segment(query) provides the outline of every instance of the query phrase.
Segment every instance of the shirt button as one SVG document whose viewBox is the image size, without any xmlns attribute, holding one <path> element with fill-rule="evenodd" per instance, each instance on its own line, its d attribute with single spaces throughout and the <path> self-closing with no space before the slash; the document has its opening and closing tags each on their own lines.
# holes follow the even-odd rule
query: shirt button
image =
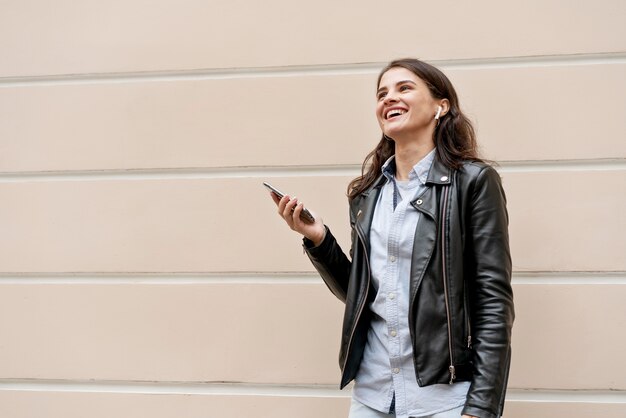
<svg viewBox="0 0 626 418">
<path fill-rule="evenodd" d="M 392 292 L 388 294 L 388 298 L 392 300 L 395 298 L 395 294 Z"/>
<path fill-rule="evenodd" d="M 400 371 L 400 369 L 398 368 L 393 368 L 392 370 L 394 374 L 398 374 Z"/>
<path fill-rule="evenodd" d="M 395 262 L 396 261 L 396 257 L 394 256 L 390 256 L 390 260 L 391 262 Z"/>
<path fill-rule="evenodd" d="M 423 201 L 422 199 L 418 199 L 416 202 L 417 205 L 420 205 L 424 202 Z"/>
<path fill-rule="evenodd" d="M 440 180 L 442 181 L 446 181 L 448 180 L 448 176 L 442 176 Z"/>
<path fill-rule="evenodd" d="M 390 334 L 392 337 L 396 337 L 397 333 L 397 331 L 396 330 L 392 330 L 391 329 Z"/>
</svg>

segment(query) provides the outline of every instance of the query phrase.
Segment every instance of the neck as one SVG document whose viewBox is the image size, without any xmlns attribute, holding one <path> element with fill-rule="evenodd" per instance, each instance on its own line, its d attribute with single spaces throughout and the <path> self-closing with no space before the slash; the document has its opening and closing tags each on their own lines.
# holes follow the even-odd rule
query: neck
<svg viewBox="0 0 626 418">
<path fill-rule="evenodd" d="M 435 148 L 432 138 L 430 141 L 420 142 L 396 142 L 395 147 L 395 151 L 396 179 L 401 181 L 408 180 L 409 174 L 415 165 L 427 155 L 431 151 Z"/>
</svg>

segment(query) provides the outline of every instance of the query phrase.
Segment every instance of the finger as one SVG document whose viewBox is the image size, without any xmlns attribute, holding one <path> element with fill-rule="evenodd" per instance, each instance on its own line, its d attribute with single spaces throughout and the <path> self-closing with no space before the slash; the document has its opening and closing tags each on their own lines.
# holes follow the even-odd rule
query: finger
<svg viewBox="0 0 626 418">
<path fill-rule="evenodd" d="M 294 197 L 289 200 L 286 204 L 282 215 L 289 225 L 293 227 L 294 224 L 293 211 L 298 202 L 297 197 Z"/>
<path fill-rule="evenodd" d="M 294 211 L 294 217 L 297 221 L 302 227 L 312 225 L 318 222 L 318 218 L 309 209 L 309 212 L 314 219 L 312 222 L 304 213 L 306 209 L 305 206 L 302 202 L 299 202 Z"/>
<path fill-rule="evenodd" d="M 302 202 L 298 202 L 296 206 L 294 208 L 293 215 L 292 213 L 293 221 L 295 226 L 300 226 L 304 223 L 300 217 L 303 209 L 304 208 L 304 204 Z"/>
<path fill-rule="evenodd" d="M 281 216 L 285 217 L 283 215 L 285 208 L 286 204 L 288 203 L 290 199 L 289 196 L 285 196 L 279 200 L 278 205 L 278 212 Z"/>
</svg>

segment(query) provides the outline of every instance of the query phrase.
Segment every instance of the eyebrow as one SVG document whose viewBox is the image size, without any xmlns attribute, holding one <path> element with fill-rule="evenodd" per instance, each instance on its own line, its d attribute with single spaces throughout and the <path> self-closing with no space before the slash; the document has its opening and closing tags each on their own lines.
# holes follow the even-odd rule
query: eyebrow
<svg viewBox="0 0 626 418">
<path fill-rule="evenodd" d="M 394 85 L 398 86 L 403 84 L 410 83 L 414 85 L 416 85 L 418 84 L 411 80 L 403 80 L 399 81 Z M 381 91 L 386 90 L 386 87 L 381 87 L 377 90 L 376 94 L 380 93 Z"/>
</svg>

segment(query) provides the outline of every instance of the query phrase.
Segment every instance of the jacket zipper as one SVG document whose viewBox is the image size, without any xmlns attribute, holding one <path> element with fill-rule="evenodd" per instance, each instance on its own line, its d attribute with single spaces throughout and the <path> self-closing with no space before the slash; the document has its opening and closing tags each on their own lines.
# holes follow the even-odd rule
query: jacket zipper
<svg viewBox="0 0 626 418">
<path fill-rule="evenodd" d="M 450 360 L 449 370 L 450 376 L 449 384 L 453 384 L 456 377 L 455 370 L 452 347 L 452 340 L 451 325 L 449 301 L 449 297 L 447 284 L 446 253 L 446 218 L 449 190 L 447 186 L 443 196 L 443 203 L 441 215 L 441 237 L 442 259 L 443 275 L 444 297 L 446 312 L 448 339 L 448 344 Z"/>
<path fill-rule="evenodd" d="M 471 350 L 472 344 L 472 334 L 470 318 L 469 311 L 469 307 L 467 289 L 467 285 L 468 284 L 464 283 L 464 312 L 466 324 L 467 336 L 467 348 Z"/>
<path fill-rule="evenodd" d="M 363 211 L 359 210 L 356 219 L 354 227 L 361 242 L 363 249 L 366 261 L 368 271 L 367 278 L 367 285 L 364 297 L 358 309 L 348 342 L 343 366 L 342 371 L 345 372 L 347 363 L 349 356 L 354 334 L 360 317 L 367 300 L 371 278 L 369 258 L 364 238 L 360 231 L 358 224 L 359 218 Z"/>
</svg>

